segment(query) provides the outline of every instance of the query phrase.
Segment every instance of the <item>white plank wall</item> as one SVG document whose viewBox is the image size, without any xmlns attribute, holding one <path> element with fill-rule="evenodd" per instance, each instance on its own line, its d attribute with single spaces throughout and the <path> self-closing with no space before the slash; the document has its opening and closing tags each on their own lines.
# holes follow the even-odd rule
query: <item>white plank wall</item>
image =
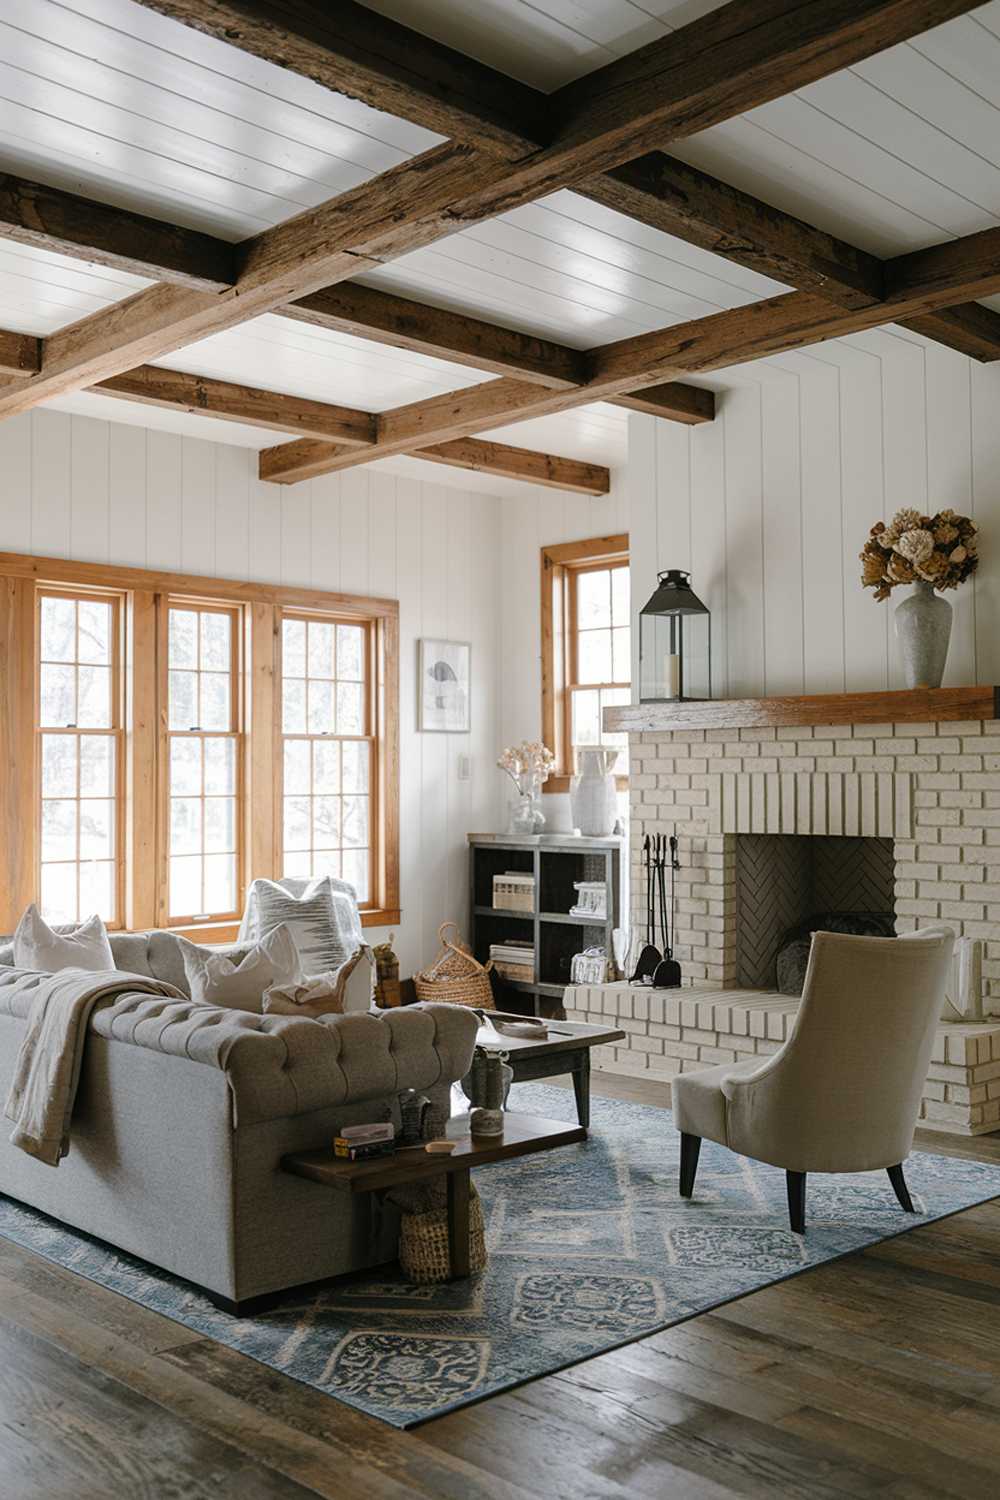
<svg viewBox="0 0 1000 1500">
<path fill-rule="evenodd" d="M 1000 567 L 993 561 L 1000 538 L 1000 365 L 982 365 L 915 337 L 882 331 L 824 346 L 823 350 L 728 372 L 715 424 L 689 429 L 635 413 L 630 419 L 628 491 L 630 497 L 634 607 L 652 592 L 655 568 L 690 567 L 695 590 L 713 612 L 713 692 L 720 697 L 902 687 L 891 615 L 904 590 L 880 606 L 860 585 L 858 556 L 870 526 L 903 505 L 933 510 L 948 506 L 974 516 L 980 526 L 983 563 L 975 580 L 947 595 L 955 616 L 945 684 L 1000 683 Z"/>
<path fill-rule="evenodd" d="M 434 956 L 438 924 L 451 916 L 464 920 L 467 901 L 466 832 L 494 828 L 502 814 L 501 776 L 494 763 L 500 742 L 537 729 L 537 723 L 500 729 L 500 680 L 517 679 L 513 664 L 500 666 L 500 622 L 531 615 L 526 634 L 508 645 L 532 663 L 537 659 L 537 538 L 560 540 L 570 520 L 586 535 L 592 502 L 528 490 L 520 501 L 363 469 L 283 489 L 257 481 L 255 452 L 139 427 L 39 410 L 0 426 L 0 549 L 397 597 L 401 607 L 402 922 L 398 944 L 404 975 Z M 416 642 L 424 634 L 471 641 L 473 669 L 472 732 L 466 736 L 416 733 Z M 459 756 L 470 757 L 471 780 L 458 781 Z M 508 545 L 519 532 L 525 545 L 511 552 Z M 552 518 L 551 529 L 539 526 L 542 512 Z"/>
</svg>

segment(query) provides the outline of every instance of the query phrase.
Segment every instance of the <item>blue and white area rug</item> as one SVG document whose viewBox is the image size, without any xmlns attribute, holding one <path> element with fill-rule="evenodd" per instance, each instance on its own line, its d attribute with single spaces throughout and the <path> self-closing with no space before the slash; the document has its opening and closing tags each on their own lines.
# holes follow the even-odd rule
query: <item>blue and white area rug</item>
<svg viewBox="0 0 1000 1500">
<path fill-rule="evenodd" d="M 679 1140 L 667 1110 L 594 1098 L 592 1134 L 587 1142 L 481 1169 L 475 1174 L 486 1212 L 489 1264 L 484 1274 L 453 1286 L 413 1287 L 395 1273 L 343 1280 L 252 1319 L 238 1320 L 216 1310 L 188 1285 L 0 1196 L 0 1233 L 51 1260 L 397 1427 L 407 1427 L 634 1340 L 821 1263 L 1000 1195 L 1000 1166 L 919 1154 L 906 1167 L 917 1216 L 901 1213 L 885 1173 L 809 1177 L 806 1237 L 788 1229 L 784 1174 L 704 1142 L 694 1200 L 684 1203 L 677 1191 Z M 572 1093 L 543 1085 L 519 1085 L 510 1097 L 512 1107 L 551 1118 L 575 1120 Z"/>
</svg>

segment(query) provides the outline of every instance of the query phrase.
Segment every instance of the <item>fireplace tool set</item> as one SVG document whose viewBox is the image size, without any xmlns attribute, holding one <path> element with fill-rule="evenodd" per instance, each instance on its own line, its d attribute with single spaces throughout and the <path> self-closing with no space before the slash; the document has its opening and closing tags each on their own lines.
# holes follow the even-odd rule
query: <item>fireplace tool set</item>
<svg viewBox="0 0 1000 1500">
<path fill-rule="evenodd" d="M 678 841 L 676 835 L 646 834 L 643 843 L 643 859 L 646 900 L 646 941 L 639 954 L 629 982 L 660 988 L 678 987 L 682 983 L 680 966 L 673 956 L 672 938 L 675 925 L 676 902 L 675 897 L 675 872 L 680 867 L 677 855 Z M 669 864 L 670 874 L 669 923 L 666 890 L 666 872 Z M 656 946 L 658 917 L 663 950 Z"/>
</svg>

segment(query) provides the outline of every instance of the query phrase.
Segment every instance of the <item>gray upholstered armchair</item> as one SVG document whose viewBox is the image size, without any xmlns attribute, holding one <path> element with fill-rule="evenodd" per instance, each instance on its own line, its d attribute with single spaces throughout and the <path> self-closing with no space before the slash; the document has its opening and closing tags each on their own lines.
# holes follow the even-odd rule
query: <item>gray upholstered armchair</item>
<svg viewBox="0 0 1000 1500">
<path fill-rule="evenodd" d="M 887 939 L 818 932 L 814 934 L 801 1004 L 792 1034 L 780 1050 L 767 1059 L 682 1074 L 673 1083 L 674 1120 L 681 1133 L 680 1193 L 692 1197 L 702 1137 L 708 1138 L 744 1155 L 785 1169 L 791 1229 L 804 1233 L 806 1174 L 810 1171 L 834 1173 L 886 1169 L 903 1210 L 914 1212 L 901 1167 L 910 1150 L 955 940 L 950 929 L 938 927 Z"/>
</svg>

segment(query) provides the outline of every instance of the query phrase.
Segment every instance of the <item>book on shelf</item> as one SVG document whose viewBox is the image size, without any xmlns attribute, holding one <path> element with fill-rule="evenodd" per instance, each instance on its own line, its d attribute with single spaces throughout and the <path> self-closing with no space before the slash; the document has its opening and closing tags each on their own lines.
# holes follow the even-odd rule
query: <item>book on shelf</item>
<svg viewBox="0 0 1000 1500">
<path fill-rule="evenodd" d="M 490 945 L 489 956 L 495 970 L 501 977 L 513 980 L 530 982 L 534 980 L 535 958 L 533 943 L 527 941 L 512 940 L 502 943 L 494 943 Z"/>
</svg>

